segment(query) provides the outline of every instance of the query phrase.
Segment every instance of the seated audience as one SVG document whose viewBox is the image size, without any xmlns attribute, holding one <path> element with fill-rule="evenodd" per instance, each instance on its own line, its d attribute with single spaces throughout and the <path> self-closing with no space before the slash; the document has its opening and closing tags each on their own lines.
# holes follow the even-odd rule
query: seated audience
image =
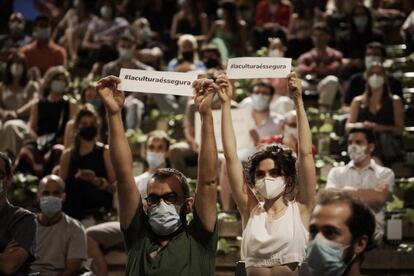
<svg viewBox="0 0 414 276">
<path fill-rule="evenodd" d="M 49 18 L 45 16 L 38 16 L 34 23 L 33 35 L 35 39 L 31 43 L 26 45 L 22 47 L 20 51 L 24 54 L 27 60 L 30 67 L 37 67 L 43 75 L 50 67 L 61 65 L 65 65 L 67 61 L 67 57 L 66 50 L 57 44 L 51 39 L 52 31 L 52 26 Z"/>
<path fill-rule="evenodd" d="M 31 38 L 25 33 L 26 21 L 23 15 L 19 12 L 15 12 L 10 15 L 9 19 L 8 24 L 9 33 L 3 34 L 0 35 L 0 61 L 7 61 L 12 53 L 18 51 L 18 49 L 31 42 Z"/>
<path fill-rule="evenodd" d="M 343 99 L 345 111 L 349 111 L 349 107 L 351 103 L 354 98 L 360 95 L 365 91 L 367 83 L 367 77 L 366 77 L 368 69 L 373 63 L 384 63 L 386 56 L 386 51 L 384 46 L 380 43 L 376 42 L 368 43 L 365 53 L 364 63 L 365 71 L 363 72 L 357 73 L 352 76 L 351 77 L 345 90 Z M 400 81 L 391 74 L 387 73 L 386 76 L 386 82 L 388 83 L 392 93 L 399 96 L 402 100 L 403 97 L 402 92 L 402 86 Z"/>
<path fill-rule="evenodd" d="M 88 256 L 93 259 L 92 262 L 92 271 L 97 275 L 102 275 L 104 276 L 108 274 L 108 269 L 104 254 L 109 250 L 117 248 L 124 248 L 123 237 L 119 222 L 117 221 L 99 224 L 88 228 L 87 230 L 88 244 Z M 141 200 L 143 204 L 145 204 L 147 195 L 148 185 L 149 182 L 156 171 L 161 168 L 165 168 L 168 164 L 168 151 L 170 143 L 170 139 L 164 131 L 155 130 L 149 133 L 147 139 L 145 147 L 146 149 L 145 157 L 146 155 L 147 170 L 140 175 L 135 177 L 135 182 L 141 194 Z"/>
<path fill-rule="evenodd" d="M 353 8 L 349 17 L 349 30 L 341 34 L 335 44 L 337 49 L 342 52 L 346 61 L 342 69 L 342 76 L 347 79 L 353 74 L 361 71 L 364 67 L 364 58 L 367 45 L 374 41 L 382 43 L 385 40 L 382 32 L 373 26 L 373 21 L 371 11 L 361 3 Z"/>
<path fill-rule="evenodd" d="M 255 24 L 252 31 L 252 44 L 253 48 L 257 50 L 264 46 L 266 46 L 268 38 L 273 37 L 277 37 L 283 40 L 287 39 L 286 38 L 286 32 L 289 25 L 289 21 L 291 16 L 291 9 L 290 5 L 286 4 L 281 0 L 262 0 L 257 3 L 255 11 Z"/>
<path fill-rule="evenodd" d="M 245 262 L 247 275 L 277 275 L 282 274 L 289 275 L 298 273 L 299 266 L 304 261 L 308 232 L 309 218 L 313 206 L 316 187 L 316 172 L 312 153 L 311 134 L 302 99 L 301 83 L 294 72 L 288 76 L 289 89 L 293 96 L 297 110 L 298 136 L 299 143 L 298 156 L 298 164 L 292 150 L 281 145 L 271 145 L 256 151 L 249 159 L 245 168 L 246 176 L 244 176 L 242 164 L 237 155 L 235 133 L 232 125 L 230 103 L 232 92 L 229 81 L 224 75 L 218 78 L 216 82 L 220 85 L 219 96 L 222 102 L 222 140 L 231 190 L 242 218 L 243 234 L 241 249 Z M 248 183 L 245 188 L 245 179 Z"/>
<path fill-rule="evenodd" d="M 365 253 L 374 247 L 374 239 L 375 221 L 374 216 L 367 206 L 361 201 L 343 192 L 333 191 L 324 191 L 318 197 L 310 218 L 309 232 L 310 236 L 310 240 L 307 250 L 306 262 L 301 269 L 299 275 L 308 276 L 329 276 L 336 275 L 349 276 L 362 275 L 360 269 Z"/>
<path fill-rule="evenodd" d="M 374 131 L 376 138 L 376 148 L 373 155 L 380 159 L 383 163 L 388 165 L 400 160 L 402 155 L 401 146 L 401 134 L 404 128 L 404 110 L 401 98 L 396 95 L 392 95 L 388 84 L 386 81 L 386 71 L 380 63 L 373 63 L 368 69 L 366 73 L 367 83 L 368 84 L 363 95 L 355 97 L 352 101 L 350 115 L 346 124 L 346 129 L 349 130 L 353 128 L 366 128 Z"/>
<path fill-rule="evenodd" d="M 14 275 L 21 276 L 28 275 L 30 263 L 35 260 L 36 242 L 36 222 L 34 214 L 20 207 L 15 206 L 9 203 L 7 193 L 11 188 L 13 177 L 11 160 L 4 153 L 0 152 L 0 240 L 0 275 Z"/>
<path fill-rule="evenodd" d="M 14 53 L 10 57 L 6 64 L 6 71 L 3 80 L 0 84 L 0 151 L 7 152 L 13 156 L 16 156 L 23 144 L 25 140 L 29 138 L 29 129 L 27 125 L 30 113 L 30 109 L 32 102 L 36 100 L 39 87 L 38 83 L 29 80 L 27 62 L 24 56 L 18 53 Z"/>
<path fill-rule="evenodd" d="M 199 41 L 203 41 L 208 31 L 208 20 L 207 16 L 201 9 L 199 2 L 195 0 L 184 0 L 182 5 L 180 9 L 174 15 L 172 21 L 170 32 L 170 39 L 174 40 L 178 39 L 181 35 L 186 34 L 190 34 L 194 36 Z"/>
<path fill-rule="evenodd" d="M 312 27 L 314 23 L 314 17 L 315 13 L 313 7 L 306 5 L 304 1 L 296 1 L 293 5 L 294 13 L 292 13 L 289 23 L 287 34 L 287 47 L 286 56 L 291 58 L 296 59 L 302 54 L 312 49 L 313 48 L 312 35 Z"/>
<path fill-rule="evenodd" d="M 316 89 L 319 95 L 318 103 L 321 110 L 330 110 L 332 106 L 339 88 L 339 81 L 338 77 L 341 69 L 342 59 L 342 53 L 328 46 L 328 43 L 330 39 L 330 33 L 328 27 L 323 23 L 318 23 L 314 25 L 312 38 L 314 44 L 314 48 L 308 52 L 301 55 L 298 61 L 299 65 L 298 69 L 301 76 L 303 79 L 307 75 L 311 75 L 311 81 L 304 81 L 304 90 L 310 89 L 308 90 Z"/>
<path fill-rule="evenodd" d="M 196 94 L 195 101 L 202 118 L 201 134 L 203 138 L 200 147 L 198 181 L 196 189 L 196 199 L 190 198 L 188 185 L 185 176 L 177 170 L 171 169 L 159 169 L 150 180 L 145 204 L 142 205 L 140 192 L 137 188 L 133 177 L 132 166 L 132 156 L 125 136 L 121 118 L 121 111 L 123 104 L 123 94 L 115 88 L 121 80 L 113 75 L 99 81 L 98 89 L 107 110 L 108 117 L 110 150 L 112 163 L 123 165 L 114 167 L 118 185 L 117 187 L 119 202 L 120 225 L 124 234 L 128 257 L 125 275 L 143 274 L 174 275 L 213 275 L 215 268 L 215 257 L 218 239 L 216 202 L 217 198 L 217 151 L 215 143 L 211 105 L 212 98 L 219 88 L 210 80 L 200 79 L 193 83 Z M 194 218 L 187 225 L 186 214 L 192 212 Z"/>
<path fill-rule="evenodd" d="M 220 52 L 222 58 L 226 63 L 229 57 L 230 58 L 244 55 L 246 48 L 247 33 L 246 22 L 239 17 L 238 10 L 235 2 L 233 1 L 224 0 L 220 2 L 220 7 L 219 9 L 222 13 L 221 18 L 213 22 L 206 36 L 206 42 L 216 44 Z"/>
<path fill-rule="evenodd" d="M 86 260 L 86 236 L 85 231 L 81 223 L 62 212 L 62 203 L 65 199 L 65 184 L 59 176 L 55 175 L 48 175 L 40 180 L 38 192 L 38 200 L 40 204 L 40 212 L 37 217 L 38 227 L 37 232 L 36 255 L 36 259 L 31 266 L 31 271 L 43 275 L 59 276 L 64 275 L 79 275 L 82 266 L 82 262 Z"/>
<path fill-rule="evenodd" d="M 199 59 L 198 52 L 198 45 L 197 41 L 193 35 L 185 34 L 179 37 L 177 41 L 178 48 L 178 52 L 177 57 L 171 60 L 168 64 L 168 71 L 176 71 L 176 67 L 185 62 L 189 62 L 192 66 L 192 70 L 205 71 L 205 66 L 203 62 Z"/>
<path fill-rule="evenodd" d="M 65 188 L 66 198 L 63 209 L 65 213 L 74 218 L 81 220 L 89 216 L 99 218 L 105 213 L 113 209 L 113 194 L 115 190 L 115 178 L 112 165 L 110 161 L 108 148 L 103 144 L 96 141 L 99 123 L 97 113 L 92 109 L 84 108 L 79 111 L 75 119 L 74 129 L 76 134 L 74 142 L 69 148 L 64 151 L 60 161 L 60 170 L 59 174 L 66 184 Z"/>
<path fill-rule="evenodd" d="M 117 58 L 116 43 L 125 30 L 129 28 L 129 23 L 124 17 L 118 17 L 116 13 L 115 2 L 114 0 L 106 0 L 99 3 L 101 4 L 98 17 L 93 17 L 88 26 L 82 42 L 82 47 L 86 50 L 90 51 L 90 62 L 94 64 L 89 75 L 94 76 L 99 75 L 102 69 L 103 64 L 114 60 Z"/>
<path fill-rule="evenodd" d="M 54 145 L 63 144 L 65 124 L 77 113 L 77 106 L 73 103 L 63 97 L 69 86 L 70 82 L 69 72 L 62 66 L 49 68 L 45 75 L 44 80 L 40 88 L 39 99 L 32 104 L 30 113 L 29 124 L 31 138 L 35 140 L 28 143 L 21 149 L 16 161 L 16 171 L 25 172 L 41 176 L 50 173 L 59 161 L 61 150 L 62 148 Z"/>
<path fill-rule="evenodd" d="M 78 56 L 78 51 L 81 50 L 81 44 L 84 37 L 86 33 L 87 28 L 89 24 L 96 16 L 92 14 L 95 5 L 94 1 L 82 0 L 78 0 L 74 2 L 74 3 L 72 8 L 68 9 L 65 15 L 56 27 L 53 33 L 53 40 L 58 41 L 58 44 L 64 46 L 69 56 L 69 59 L 75 61 Z"/>
<path fill-rule="evenodd" d="M 352 129 L 349 134 L 348 139 L 348 154 L 351 160 L 347 165 L 332 168 L 328 175 L 327 180 L 326 188 L 335 188 L 340 189 L 349 194 L 358 198 L 370 206 L 375 213 L 376 221 L 376 234 L 379 238 L 383 236 L 385 225 L 384 208 L 387 201 L 391 200 L 394 184 L 395 177 L 392 170 L 377 164 L 373 158 L 372 154 L 375 148 L 375 139 L 372 131 L 365 129 Z"/>
</svg>

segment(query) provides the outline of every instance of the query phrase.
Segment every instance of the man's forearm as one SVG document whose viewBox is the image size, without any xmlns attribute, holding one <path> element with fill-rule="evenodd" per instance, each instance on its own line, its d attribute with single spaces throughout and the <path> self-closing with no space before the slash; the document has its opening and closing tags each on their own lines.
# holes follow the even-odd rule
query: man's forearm
<svg viewBox="0 0 414 276">
<path fill-rule="evenodd" d="M 389 191 L 379 191 L 372 189 L 359 189 L 355 190 L 346 190 L 344 191 L 351 195 L 358 198 L 369 206 L 373 208 L 380 208 L 385 205 L 388 199 L 389 195 Z"/>
<path fill-rule="evenodd" d="M 199 164 L 198 169 L 199 183 L 210 183 L 216 181 L 217 173 L 217 152 L 216 143 L 214 135 L 213 118 L 211 113 L 207 113 L 201 117 L 202 122 L 201 133 L 201 144 L 199 156 Z"/>
<path fill-rule="evenodd" d="M 112 164 L 113 162 L 114 171 L 118 182 L 123 183 L 127 182 L 129 176 L 132 176 L 132 157 L 129 145 L 127 140 L 125 136 L 125 133 L 121 116 L 121 113 L 112 115 L 108 115 L 109 141 L 109 148 Z"/>
</svg>

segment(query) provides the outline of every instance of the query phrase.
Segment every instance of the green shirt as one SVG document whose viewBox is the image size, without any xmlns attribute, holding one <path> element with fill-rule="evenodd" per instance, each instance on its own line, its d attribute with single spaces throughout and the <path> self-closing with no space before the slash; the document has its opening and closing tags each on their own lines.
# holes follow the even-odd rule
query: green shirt
<svg viewBox="0 0 414 276">
<path fill-rule="evenodd" d="M 140 205 L 128 229 L 123 231 L 128 255 L 128 257 L 125 275 L 143 276 L 146 275 L 165 275 L 170 276 L 187 275 L 191 276 L 198 275 L 214 275 L 215 267 L 215 259 L 218 237 L 217 224 L 213 232 L 209 232 L 204 227 L 194 208 L 193 214 L 194 218 L 184 229 L 184 231 L 173 237 L 154 259 L 149 258 L 149 253 L 155 251 L 159 246 L 158 240 L 152 231 L 148 222 L 148 218 Z"/>
</svg>

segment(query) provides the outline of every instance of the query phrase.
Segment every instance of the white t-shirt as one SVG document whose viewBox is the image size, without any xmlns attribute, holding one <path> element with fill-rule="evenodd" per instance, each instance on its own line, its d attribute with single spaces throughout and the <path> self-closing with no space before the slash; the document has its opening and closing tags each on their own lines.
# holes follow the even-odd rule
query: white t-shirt
<svg viewBox="0 0 414 276">
<path fill-rule="evenodd" d="M 347 187 L 362 189 L 374 189 L 380 185 L 386 185 L 391 193 L 393 191 L 395 176 L 391 169 L 376 164 L 372 158 L 370 164 L 365 168 L 360 171 L 355 168 L 353 161 L 351 161 L 346 165 L 332 168 L 328 175 L 327 180 L 326 188 L 334 188 L 343 189 Z M 377 222 L 376 229 L 377 233 L 383 233 L 384 229 L 384 213 L 382 210 L 375 213 L 376 221 Z"/>
<path fill-rule="evenodd" d="M 40 275 L 45 275 L 52 276 L 57 275 L 63 271 L 68 259 L 77 259 L 86 260 L 87 256 L 86 245 L 86 235 L 85 230 L 80 222 L 64 214 L 63 213 L 61 220 L 55 224 L 50 226 L 45 226 L 39 223 L 38 222 L 36 248 L 36 259 L 31 266 L 31 271 L 36 272 L 40 272 Z"/>
</svg>

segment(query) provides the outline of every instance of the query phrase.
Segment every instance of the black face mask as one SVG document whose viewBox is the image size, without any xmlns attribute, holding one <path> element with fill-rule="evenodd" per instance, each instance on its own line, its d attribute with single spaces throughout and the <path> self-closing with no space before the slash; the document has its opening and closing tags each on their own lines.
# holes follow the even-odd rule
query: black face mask
<svg viewBox="0 0 414 276">
<path fill-rule="evenodd" d="M 184 61 L 193 62 L 194 58 L 194 52 L 192 51 L 184 51 L 186 52 L 182 52 L 182 58 Z"/>
<path fill-rule="evenodd" d="M 96 137 L 97 133 L 97 127 L 95 126 L 84 126 L 86 127 L 81 127 L 79 130 L 79 136 L 83 139 L 87 141 L 91 141 Z"/>
<path fill-rule="evenodd" d="M 211 68 L 217 68 L 219 66 L 219 62 L 218 60 L 213 58 L 210 58 L 208 59 L 204 62 L 206 67 L 210 69 Z"/>
</svg>

